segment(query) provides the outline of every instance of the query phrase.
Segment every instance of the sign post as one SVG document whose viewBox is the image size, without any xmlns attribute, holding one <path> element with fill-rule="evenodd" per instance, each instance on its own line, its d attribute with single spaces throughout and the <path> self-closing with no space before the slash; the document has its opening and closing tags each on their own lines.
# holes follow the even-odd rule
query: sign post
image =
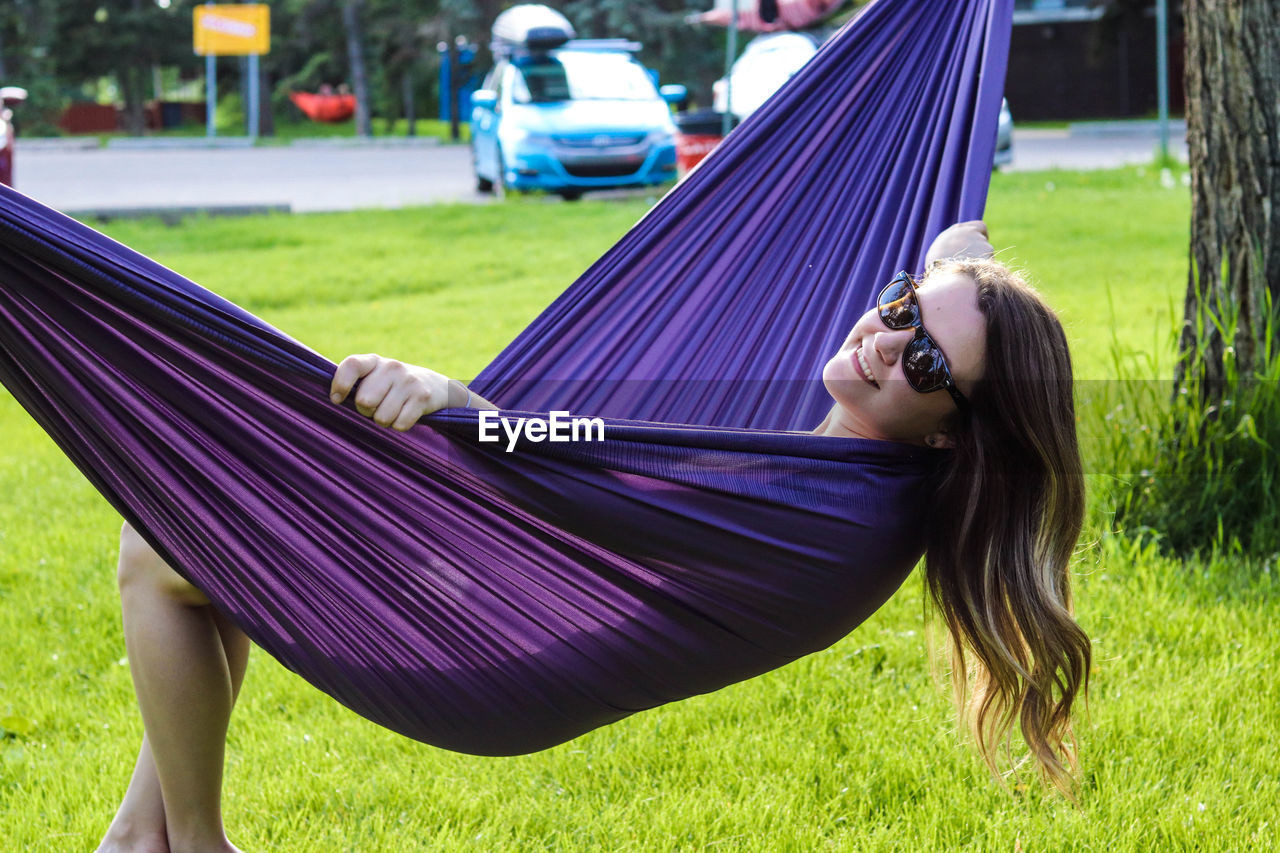
<svg viewBox="0 0 1280 853">
<path fill-rule="evenodd" d="M 209 53 L 206 57 L 206 135 L 211 138 L 216 136 L 216 57 Z"/>
<path fill-rule="evenodd" d="M 737 51 L 737 41 L 739 18 L 738 0 L 731 0 L 731 10 L 730 23 L 727 31 L 725 87 L 726 91 L 726 111 L 722 118 L 722 137 L 727 136 L 733 127 L 734 115 L 732 96 L 732 73 Z"/>
<path fill-rule="evenodd" d="M 270 9 L 265 3 L 233 5 L 208 3 L 193 9 L 193 41 L 195 54 L 206 56 L 207 136 L 216 137 L 216 57 L 227 55 L 248 56 L 248 76 L 247 132 L 250 139 L 256 139 L 259 131 L 259 109 L 260 93 L 259 56 L 270 51 Z"/>
<path fill-rule="evenodd" d="M 1157 76 L 1159 129 L 1160 139 L 1160 156 L 1162 163 L 1168 161 L 1170 142 L 1169 113 L 1169 78 L 1168 17 L 1167 0 L 1157 0 L 1156 8 L 1157 32 Z"/>
</svg>

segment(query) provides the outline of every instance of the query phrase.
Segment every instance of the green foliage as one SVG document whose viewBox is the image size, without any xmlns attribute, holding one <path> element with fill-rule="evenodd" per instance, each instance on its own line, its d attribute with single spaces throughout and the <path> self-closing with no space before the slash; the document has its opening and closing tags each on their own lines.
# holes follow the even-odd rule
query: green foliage
<svg viewBox="0 0 1280 853">
<path fill-rule="evenodd" d="M 436 115 L 436 81 L 439 65 L 435 45 L 448 28 L 435 0 L 362 0 L 357 7 L 364 34 L 363 40 L 373 114 L 391 120 L 404 115 L 404 77 L 409 77 L 415 112 L 419 118 Z M 323 84 L 335 87 L 352 81 L 340 0 L 288 0 L 273 6 L 273 51 L 263 59 L 263 67 L 270 82 L 273 106 L 281 117 L 301 115 L 288 101 L 289 91 L 317 91 Z"/>
<path fill-rule="evenodd" d="M 2 83 L 21 84 L 28 92 L 28 98 L 26 102 L 14 110 L 14 123 L 19 136 L 56 136 L 61 132 L 56 124 L 63 106 L 64 98 L 52 77 L 44 74 L 37 74 L 29 79 L 23 76 L 11 77 Z"/>
<path fill-rule="evenodd" d="M 596 0 L 567 0 L 560 5 L 583 37 L 620 37 L 634 39 L 645 46 L 640 58 L 647 65 L 657 70 L 662 83 L 679 83 L 687 86 L 694 101 L 705 107 L 711 106 L 711 84 L 723 74 L 725 66 L 726 34 L 723 28 L 685 24 L 686 16 L 706 11 L 712 5 L 702 0 L 651 0 L 639 3 L 626 0 L 603 2 Z M 744 46 L 752 34 L 744 33 L 739 36 L 739 44 Z"/>
<path fill-rule="evenodd" d="M 0 3 L 0 37 L 5 83 L 23 85 L 32 95 L 19 116 L 24 134 L 54 134 L 57 119 L 67 102 L 81 94 L 85 86 L 107 76 L 115 79 L 134 123 L 141 123 L 143 102 L 152 94 L 152 68 L 163 66 L 190 73 L 200 66 L 192 50 L 192 7 L 196 0 L 173 0 L 164 8 L 153 0 L 22 0 L 16 3 Z"/>
<path fill-rule="evenodd" d="M 1169 552 L 1183 556 L 1218 552 L 1280 555 L 1280 454 L 1280 349 L 1275 346 L 1274 310 L 1268 301 L 1266 312 L 1265 347 L 1252 374 L 1241 375 L 1234 347 L 1226 346 L 1223 356 L 1224 373 L 1220 380 L 1207 379 L 1202 365 L 1211 356 L 1209 340 L 1234 341 L 1239 307 L 1225 300 L 1215 315 L 1204 300 L 1198 300 L 1196 348 L 1183 354 L 1183 378 L 1175 389 L 1168 382 L 1133 379 L 1142 356 L 1116 342 L 1113 348 L 1117 374 L 1121 377 L 1095 405 L 1105 411 L 1107 456 L 1115 461 L 1114 503 L 1116 528 L 1131 536 L 1155 538 Z"/>
</svg>

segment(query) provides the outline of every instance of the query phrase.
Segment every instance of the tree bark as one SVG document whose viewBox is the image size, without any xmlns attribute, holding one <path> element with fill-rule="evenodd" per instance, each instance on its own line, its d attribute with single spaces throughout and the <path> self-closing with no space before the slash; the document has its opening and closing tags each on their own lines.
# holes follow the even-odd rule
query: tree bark
<svg viewBox="0 0 1280 853">
<path fill-rule="evenodd" d="M 1193 357 L 1179 362 L 1178 383 L 1191 374 L 1204 379 L 1209 394 L 1222 390 L 1227 347 L 1233 347 L 1240 377 L 1248 377 L 1260 363 L 1270 318 L 1266 308 L 1280 287 L 1280 74 L 1280 0 L 1185 0 L 1187 119 L 1192 191 L 1191 264 L 1179 351 Z M 1225 341 L 1207 316 L 1236 319 L 1231 341 Z"/>
<path fill-rule="evenodd" d="M 363 47 L 363 36 L 360 25 L 360 8 L 363 4 L 363 0 L 345 0 L 342 9 L 343 21 L 346 34 L 347 49 L 352 77 L 352 87 L 357 103 L 355 117 L 357 135 L 364 137 L 372 136 L 369 102 L 369 91 Z"/>
<path fill-rule="evenodd" d="M 142 136 L 146 129 L 144 89 L 145 70 L 135 63 L 121 69 L 117 76 L 123 96 L 125 129 L 132 136 Z"/>
<path fill-rule="evenodd" d="M 272 96 L 273 92 L 271 79 L 264 62 L 259 61 L 259 135 L 263 137 L 271 137 L 275 135 L 274 116 L 272 105 Z"/>
<path fill-rule="evenodd" d="M 401 81 L 402 85 L 402 98 L 404 114 L 407 121 L 407 136 L 412 137 L 416 136 L 416 108 L 414 96 L 414 77 L 411 65 L 403 72 Z"/>
</svg>

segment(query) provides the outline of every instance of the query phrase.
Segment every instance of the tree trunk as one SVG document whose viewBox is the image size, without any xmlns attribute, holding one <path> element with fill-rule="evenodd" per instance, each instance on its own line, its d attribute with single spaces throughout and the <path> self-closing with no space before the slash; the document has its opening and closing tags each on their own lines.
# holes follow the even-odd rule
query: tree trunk
<svg viewBox="0 0 1280 853">
<path fill-rule="evenodd" d="M 117 80 L 121 85 L 124 103 L 126 129 L 131 136 L 142 136 L 146 129 L 145 100 L 145 87 L 150 65 L 145 56 L 133 51 Z M 142 11 L 142 0 L 132 0 L 131 9 L 135 16 Z"/>
<path fill-rule="evenodd" d="M 250 109 L 250 90 L 251 84 L 249 70 L 249 56 L 236 56 L 239 73 L 238 77 L 241 102 L 241 110 L 244 122 L 245 133 L 247 136 L 251 124 Z"/>
<path fill-rule="evenodd" d="M 1192 188 L 1191 265 L 1180 344 L 1181 353 L 1200 356 L 1180 362 L 1178 383 L 1191 373 L 1205 379 L 1209 393 L 1222 388 L 1226 347 L 1233 347 L 1240 377 L 1248 377 L 1259 365 L 1268 324 L 1267 304 L 1280 288 L 1280 65 L 1280 0 L 1185 0 L 1184 11 L 1186 30 L 1186 80 L 1188 135 Z M 1237 316 L 1231 341 L 1224 341 L 1212 322 L 1205 322 L 1209 315 L 1219 318 Z"/>
<path fill-rule="evenodd" d="M 132 136 L 142 136 L 146 128 L 144 93 L 144 83 L 145 69 L 137 64 L 132 64 L 121 69 L 118 78 L 124 101 L 125 130 Z"/>
<path fill-rule="evenodd" d="M 266 69 L 266 63 L 259 61 L 259 135 L 263 137 L 271 137 L 275 135 L 274 116 L 272 105 L 272 82 L 269 74 Z"/>
<path fill-rule="evenodd" d="M 407 136 L 412 137 L 416 136 L 416 108 L 414 96 L 414 77 L 411 65 L 402 73 L 402 98 L 404 114 L 407 121 Z"/>
<path fill-rule="evenodd" d="M 369 106 L 369 91 L 362 43 L 363 41 L 359 13 L 364 0 L 347 0 L 343 3 L 342 12 L 352 79 L 352 88 L 357 101 L 355 117 L 357 134 L 363 137 L 372 136 Z"/>
</svg>

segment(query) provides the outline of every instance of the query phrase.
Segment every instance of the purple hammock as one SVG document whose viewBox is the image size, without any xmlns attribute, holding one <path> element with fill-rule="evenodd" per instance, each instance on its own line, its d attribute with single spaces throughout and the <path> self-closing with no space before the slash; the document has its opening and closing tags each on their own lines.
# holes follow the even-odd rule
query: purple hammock
<svg viewBox="0 0 1280 853">
<path fill-rule="evenodd" d="M 506 445 L 479 442 L 476 410 L 445 409 L 401 435 L 326 399 L 334 364 L 237 307 L 98 233 L 9 190 L 0 191 L 0 379 L 118 511 L 174 566 L 277 660 L 357 713 L 407 736 L 449 749 L 492 756 L 540 750 L 636 712 L 752 677 L 834 643 L 882 605 L 904 581 L 923 550 L 915 523 L 928 506 L 940 454 L 901 444 L 807 436 L 831 404 L 820 383 L 821 367 L 884 282 L 899 268 L 916 268 L 930 238 L 953 221 L 980 218 L 989 180 L 1010 30 L 1010 0 L 876 1 L 505 349 L 472 386 L 516 414 L 564 410 L 604 417 L 605 441 Z"/>
</svg>

